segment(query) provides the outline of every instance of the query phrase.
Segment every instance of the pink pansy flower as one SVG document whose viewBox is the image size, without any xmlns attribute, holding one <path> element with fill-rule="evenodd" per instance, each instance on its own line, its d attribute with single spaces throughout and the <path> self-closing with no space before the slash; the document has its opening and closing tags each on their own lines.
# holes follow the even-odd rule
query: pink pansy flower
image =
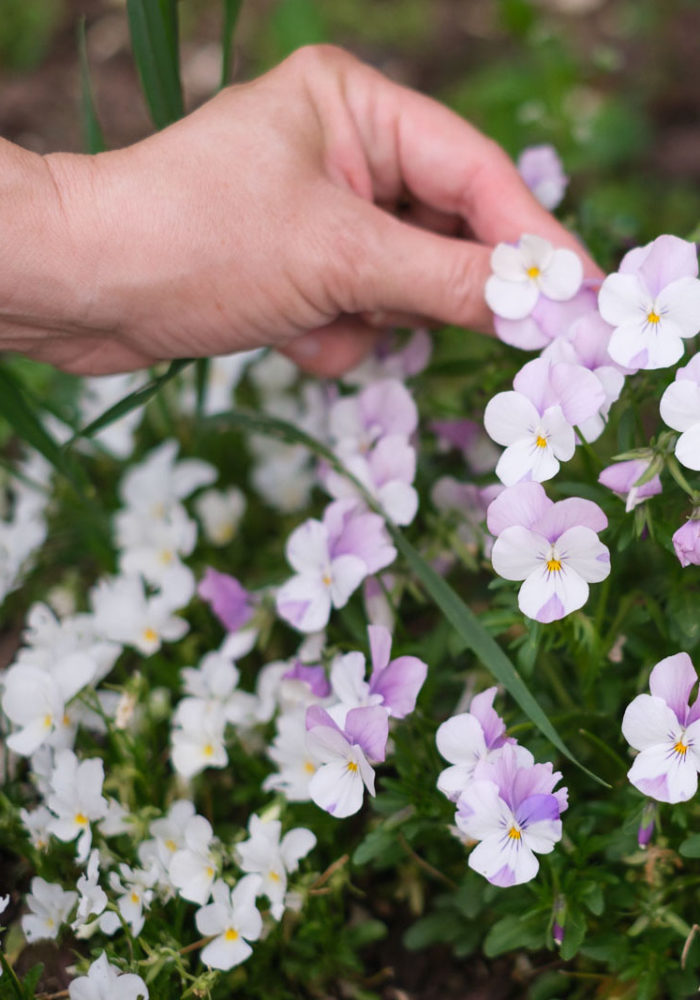
<svg viewBox="0 0 700 1000">
<path fill-rule="evenodd" d="M 596 310 L 578 319 L 572 324 L 567 333 L 557 338 L 542 352 L 542 356 L 553 362 L 566 362 L 583 366 L 593 372 L 598 379 L 604 392 L 604 400 L 598 411 L 578 425 L 585 440 L 590 442 L 596 440 L 603 431 L 611 405 L 619 398 L 623 388 L 626 374 L 630 373 L 630 369 L 623 369 L 612 361 L 608 352 L 611 328 L 602 318 Z"/>
<path fill-rule="evenodd" d="M 545 624 L 559 619 L 584 605 L 589 595 L 589 583 L 599 582 L 610 574 L 609 550 L 598 540 L 597 533 L 607 526 L 607 519 L 601 509 L 592 501 L 572 497 L 553 504 L 539 484 L 527 482 L 507 489 L 491 503 L 487 516 L 488 529 L 497 537 L 492 552 L 492 561 L 495 572 L 506 579 L 524 581 L 518 595 L 519 609 L 527 616 Z"/>
<path fill-rule="evenodd" d="M 597 311 L 597 291 L 592 281 L 587 279 L 572 298 L 562 301 L 554 301 L 541 294 L 531 313 L 522 319 L 510 320 L 496 315 L 493 325 L 500 340 L 512 346 L 526 350 L 540 350 L 566 334 L 574 322 L 583 316 Z"/>
<path fill-rule="evenodd" d="M 374 771 L 370 762 L 384 761 L 388 736 L 388 716 L 384 708 L 378 706 L 355 708 L 348 712 L 342 730 L 322 707 L 314 705 L 308 708 L 306 713 L 307 747 L 320 763 L 309 784 L 309 795 L 316 804 L 337 818 L 344 818 L 357 812 L 361 807 L 365 788 L 374 796 Z"/>
<path fill-rule="evenodd" d="M 629 781 L 644 794 L 659 801 L 674 803 L 689 800 L 697 790 L 697 773 L 700 768 L 700 696 L 689 706 L 689 694 L 697 681 L 697 674 L 687 653 L 681 652 L 657 662 L 651 673 L 649 683 L 651 694 L 638 695 L 626 709 L 622 723 L 622 732 L 629 744 L 639 752 L 628 774 Z"/>
<path fill-rule="evenodd" d="M 495 467 L 499 456 L 499 452 L 485 434 L 482 427 L 474 421 L 467 419 L 439 420 L 431 422 L 430 429 L 437 437 L 439 446 L 442 450 L 448 450 L 453 447 L 461 451 L 472 472 L 477 475 L 492 471 Z"/>
<path fill-rule="evenodd" d="M 415 375 L 424 370 L 430 359 L 432 352 L 432 338 L 427 330 L 419 328 L 413 331 L 406 341 L 397 349 L 397 336 L 390 332 L 381 338 L 373 353 L 357 366 L 341 376 L 343 383 L 365 386 L 387 377 L 402 380 Z"/>
<path fill-rule="evenodd" d="M 384 379 L 368 386 L 357 394 L 340 398 L 331 406 L 328 417 L 330 435 L 338 454 L 345 456 L 369 451 L 376 442 L 389 435 L 401 435 L 407 439 L 415 431 L 418 421 L 417 408 L 409 392 L 403 383 L 396 379 Z"/>
<path fill-rule="evenodd" d="M 322 522 L 311 518 L 294 531 L 287 541 L 286 557 L 296 574 L 277 593 L 277 609 L 280 616 L 302 632 L 317 632 L 327 624 L 332 607 L 341 608 L 368 574 L 386 566 L 395 558 L 396 551 L 386 539 L 384 526 L 380 515 L 364 512 L 353 500 L 329 505 Z"/>
<path fill-rule="evenodd" d="M 219 572 L 211 567 L 207 567 L 197 589 L 198 596 L 209 604 L 213 612 L 229 632 L 236 632 L 249 622 L 253 614 L 256 597 L 244 589 L 236 578 L 228 574 Z"/>
<path fill-rule="evenodd" d="M 551 211 L 559 205 L 563 198 L 568 182 L 568 178 L 564 172 L 562 162 L 554 147 L 548 143 L 525 148 L 518 158 L 516 165 L 521 176 L 528 187 L 537 199 L 547 210 Z"/>
<path fill-rule="evenodd" d="M 626 500 L 626 511 L 629 512 L 646 499 L 662 492 L 662 484 L 659 476 L 655 475 L 649 480 L 639 486 L 635 485 L 648 469 L 650 461 L 642 458 L 615 463 L 605 468 L 598 477 L 598 481 Z"/>
<path fill-rule="evenodd" d="M 505 723 L 491 706 L 498 688 L 494 686 L 477 695 L 472 699 L 468 712 L 451 717 L 439 726 L 436 735 L 436 743 L 439 753 L 452 765 L 441 772 L 437 781 L 437 788 L 452 801 L 456 801 L 472 779 L 478 764 L 500 750 L 504 745 L 516 743 L 505 736 Z M 517 752 L 524 766 L 534 763 L 531 753 L 522 747 L 518 747 Z"/>
<path fill-rule="evenodd" d="M 506 319 L 520 320 L 531 313 L 541 293 L 551 300 L 560 301 L 571 299 L 578 291 L 583 279 L 583 269 L 581 260 L 573 251 L 566 249 L 556 249 L 546 240 L 538 236 L 525 234 L 521 237 L 517 247 L 507 243 L 499 243 L 494 249 L 491 256 L 491 266 L 493 273 L 486 282 L 485 293 L 487 304 L 495 314 Z"/>
<path fill-rule="evenodd" d="M 600 288 L 599 307 L 602 317 L 614 327 L 609 349 L 611 357 L 621 365 L 634 368 L 657 369 L 675 364 L 683 354 L 683 339 L 693 337 L 700 328 L 700 287 L 697 254 L 694 244 L 669 235 L 662 235 L 646 246 L 634 249 L 623 258 L 618 272 L 607 277 Z"/>
<path fill-rule="evenodd" d="M 675 553 L 682 567 L 690 565 L 700 565 L 700 509 L 695 511 L 693 516 L 675 532 L 672 538 Z"/>
<path fill-rule="evenodd" d="M 392 637 L 388 629 L 380 625 L 369 625 L 368 630 L 372 663 L 372 670 L 369 681 L 365 681 L 365 656 L 357 651 L 335 658 L 331 668 L 331 684 L 340 704 L 329 709 L 329 713 L 336 723 L 342 725 L 347 717 L 348 711 L 355 707 L 382 706 L 390 717 L 402 719 L 414 710 L 417 697 L 427 675 L 427 665 L 415 656 L 402 656 L 390 661 Z"/>
<path fill-rule="evenodd" d="M 526 479 L 542 482 L 558 473 L 560 462 L 571 458 L 575 450 L 575 427 L 597 413 L 605 398 L 601 384 L 594 374 L 581 366 L 562 363 L 552 363 L 541 357 L 526 364 L 514 378 L 514 391 L 499 393 L 488 402 L 484 415 L 484 424 L 489 437 L 506 448 L 496 467 L 496 474 L 507 487 Z"/>
<path fill-rule="evenodd" d="M 416 451 L 401 434 L 382 437 L 368 454 L 357 453 L 348 455 L 344 460 L 345 467 L 364 487 L 396 524 L 407 525 L 414 519 L 418 506 L 418 494 L 412 485 L 416 469 Z M 325 476 L 324 483 L 327 490 L 336 499 L 359 499 L 360 495 L 358 489 L 347 477 L 329 469 Z"/>
<path fill-rule="evenodd" d="M 675 453 L 678 461 L 686 467 L 696 471 L 700 470 L 700 354 L 696 354 L 686 366 L 678 369 L 675 381 L 668 386 L 660 400 L 660 410 L 662 418 L 669 427 L 681 432 L 675 447 Z"/>
<path fill-rule="evenodd" d="M 469 854 L 469 866 L 495 885 L 505 887 L 530 881 L 537 873 L 540 864 L 534 854 L 550 853 L 563 834 L 560 815 L 567 807 L 567 790 L 553 791 L 562 774 L 553 771 L 552 764 L 522 764 L 515 747 L 507 744 L 498 756 L 477 765 L 473 780 L 459 797 L 456 818 L 457 826 L 465 835 L 481 842 Z"/>
</svg>

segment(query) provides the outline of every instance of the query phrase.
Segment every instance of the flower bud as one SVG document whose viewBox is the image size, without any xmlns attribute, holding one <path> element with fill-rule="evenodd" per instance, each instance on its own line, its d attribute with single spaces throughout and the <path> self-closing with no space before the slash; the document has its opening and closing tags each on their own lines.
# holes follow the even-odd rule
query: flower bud
<svg viewBox="0 0 700 1000">
<path fill-rule="evenodd" d="M 676 555 L 683 568 L 689 565 L 700 565 L 700 508 L 694 512 L 692 517 L 676 531 L 672 537 L 673 544 Z"/>
</svg>

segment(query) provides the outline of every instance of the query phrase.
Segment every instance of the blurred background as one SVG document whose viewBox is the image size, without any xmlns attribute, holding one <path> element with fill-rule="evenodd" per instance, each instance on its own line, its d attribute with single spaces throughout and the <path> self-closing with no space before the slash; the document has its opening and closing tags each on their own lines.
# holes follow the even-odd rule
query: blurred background
<svg viewBox="0 0 700 1000">
<path fill-rule="evenodd" d="M 343 45 L 396 79 L 440 98 L 502 143 L 513 156 L 527 145 L 549 141 L 557 148 L 573 181 L 562 212 L 606 263 L 626 247 L 666 231 L 696 237 L 700 211 L 700 0 L 244 0 L 236 29 L 232 82 L 259 74 L 302 43 L 324 41 Z M 88 58 L 98 113 L 109 148 L 128 144 L 152 129 L 131 56 L 125 0 L 0 0 L 0 135 L 40 152 L 82 149 L 77 25 L 85 17 Z M 215 92 L 221 73 L 220 42 L 224 9 L 222 0 L 180 0 L 182 76 L 188 110 Z"/>
</svg>

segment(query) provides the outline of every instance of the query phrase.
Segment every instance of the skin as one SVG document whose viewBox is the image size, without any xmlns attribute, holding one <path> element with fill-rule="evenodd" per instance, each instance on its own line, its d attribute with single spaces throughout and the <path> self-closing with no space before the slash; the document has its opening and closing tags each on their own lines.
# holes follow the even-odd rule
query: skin
<svg viewBox="0 0 700 1000">
<path fill-rule="evenodd" d="M 601 276 L 574 237 L 537 203 L 500 147 L 437 102 L 392 82 L 341 49 L 315 45 L 300 50 L 262 77 L 227 89 L 180 122 L 128 148 L 98 155 L 54 154 L 41 157 L 0 141 L 0 192 L 3 206 L 0 279 L 0 349 L 15 350 L 79 374 L 114 373 L 178 357 L 208 356 L 266 345 L 281 349 L 306 369 L 320 375 L 335 375 L 355 365 L 371 348 L 382 327 L 439 321 L 490 332 L 493 324 L 483 296 L 491 248 L 499 241 L 516 241 L 522 233 L 535 233 L 581 254 L 587 276 Z"/>
</svg>

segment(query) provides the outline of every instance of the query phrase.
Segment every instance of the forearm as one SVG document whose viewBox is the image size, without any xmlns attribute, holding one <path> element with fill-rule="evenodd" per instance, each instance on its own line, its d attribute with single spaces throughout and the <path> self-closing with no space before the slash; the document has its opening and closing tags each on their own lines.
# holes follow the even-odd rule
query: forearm
<svg viewBox="0 0 700 1000">
<path fill-rule="evenodd" d="M 27 351 L 33 341 L 47 336 L 47 331 L 79 331 L 84 310 L 89 273 L 76 231 L 76 221 L 65 205 L 51 169 L 50 160 L 0 140 L 0 192 L 2 244 L 2 263 L 0 267 L 0 348 Z"/>
</svg>

